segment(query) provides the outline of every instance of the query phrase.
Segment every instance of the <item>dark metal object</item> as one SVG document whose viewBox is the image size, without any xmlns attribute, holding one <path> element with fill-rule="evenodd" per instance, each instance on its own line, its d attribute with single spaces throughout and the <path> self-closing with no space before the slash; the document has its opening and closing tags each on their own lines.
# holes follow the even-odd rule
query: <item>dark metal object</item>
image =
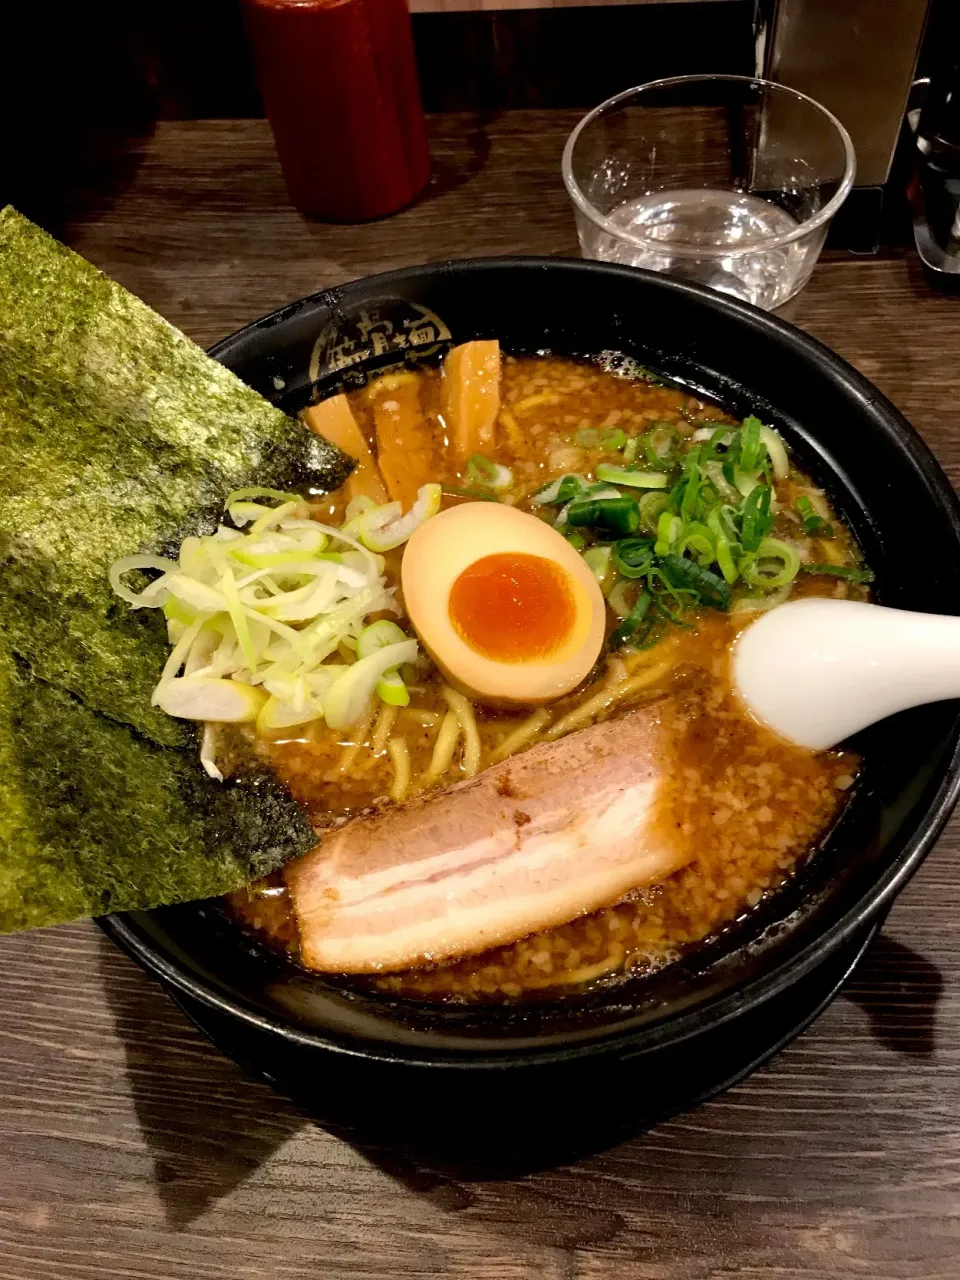
<svg viewBox="0 0 960 1280">
<path fill-rule="evenodd" d="M 876 253 L 898 219 L 903 195 L 891 173 L 931 0 L 887 0 L 879 10 L 873 0 L 758 0 L 756 13 L 757 33 L 757 74 L 805 92 L 836 114 L 852 136 L 857 158 L 856 186 L 832 225 L 828 245 L 858 253 Z"/>
<path fill-rule="evenodd" d="M 914 237 L 928 280 L 944 292 L 960 292 L 960 60 L 948 64 L 935 77 L 914 84 L 913 100 L 916 105 L 907 117 L 914 130 L 916 177 L 911 189 Z"/>
<path fill-rule="evenodd" d="M 150 969 L 214 1017 L 263 1036 L 274 1058 L 269 1073 L 282 1084 L 286 1064 L 311 1059 L 318 1081 L 351 1072 L 396 1099 L 395 1084 L 420 1076 L 470 1099 L 493 1101 L 511 1079 L 532 1090 L 616 1079 L 629 1069 L 636 1089 L 655 1078 L 658 1054 L 675 1053 L 674 1064 L 715 1049 L 745 1013 L 784 999 L 883 912 L 931 847 L 958 797 L 960 710 L 950 703 L 907 712 L 860 735 L 865 768 L 857 792 L 823 846 L 790 883 L 726 934 L 660 973 L 549 1004 L 502 1007 L 434 1007 L 370 997 L 345 982 L 307 976 L 257 948 L 209 902 L 108 919 L 104 928 Z M 548 348 L 564 355 L 618 350 L 714 397 L 740 416 L 752 410 L 778 425 L 850 523 L 877 575 L 878 598 L 889 605 L 960 612 L 960 514 L 956 498 L 932 455 L 898 412 L 859 374 L 815 341 L 768 314 L 698 287 L 628 268 L 550 259 L 488 259 L 410 269 L 361 281 L 291 305 L 222 342 L 213 353 L 263 394 L 294 409 L 310 395 L 312 364 L 328 386 L 378 360 L 395 360 L 413 345 L 424 356 L 444 340 L 496 335 L 512 351 Z M 915 564 L 901 534 L 905 521 L 921 524 L 940 554 Z M 333 1111 L 338 1096 L 323 1091 Z"/>
<path fill-rule="evenodd" d="M 881 186 L 888 180 L 914 74 L 930 0 L 886 0 L 880 11 L 873 0 L 759 0 L 758 73 L 808 94 L 836 114 L 852 136 L 857 155 L 857 186 Z"/>
</svg>

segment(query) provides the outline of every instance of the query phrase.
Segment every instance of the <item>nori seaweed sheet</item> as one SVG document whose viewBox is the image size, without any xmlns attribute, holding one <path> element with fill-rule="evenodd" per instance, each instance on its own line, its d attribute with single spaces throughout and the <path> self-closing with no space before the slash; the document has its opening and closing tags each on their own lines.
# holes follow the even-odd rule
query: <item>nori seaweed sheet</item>
<svg viewBox="0 0 960 1280">
<path fill-rule="evenodd" d="M 150 696 L 169 649 L 159 611 L 131 610 L 110 591 L 110 563 L 126 553 L 170 551 L 186 534 L 211 530 L 230 490 L 252 483 L 284 488 L 293 478 L 317 488 L 335 489 L 349 472 L 351 461 L 252 391 L 131 294 L 9 208 L 0 211 L 0 931 L 208 896 L 236 887 L 311 846 L 313 833 L 293 801 L 268 778 L 251 776 L 224 785 L 207 778 L 199 767 L 194 730 L 150 707 Z"/>
</svg>

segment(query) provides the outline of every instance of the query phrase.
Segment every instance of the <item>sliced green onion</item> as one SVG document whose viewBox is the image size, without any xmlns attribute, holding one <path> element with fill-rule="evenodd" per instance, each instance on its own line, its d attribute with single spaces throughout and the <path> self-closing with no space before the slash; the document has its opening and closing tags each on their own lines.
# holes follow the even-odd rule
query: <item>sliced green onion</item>
<svg viewBox="0 0 960 1280">
<path fill-rule="evenodd" d="M 653 535 L 657 535 L 659 518 L 669 504 L 669 496 L 664 492 L 650 491 L 642 496 L 638 503 L 641 528 Z"/>
<path fill-rule="evenodd" d="M 708 514 L 707 525 L 713 535 L 716 552 L 716 559 L 725 580 L 728 585 L 735 583 L 739 575 L 739 570 L 734 557 L 734 545 L 729 536 L 724 524 L 722 507 L 715 507 Z"/>
<path fill-rule="evenodd" d="M 769 487 L 762 484 L 759 471 L 748 473 L 738 469 L 734 473 L 733 483 L 740 495 L 745 498 L 749 496 L 759 487 Z"/>
<path fill-rule="evenodd" d="M 660 490 L 668 487 L 668 478 L 664 473 L 660 472 L 633 470 L 629 468 L 612 464 L 601 463 L 595 468 L 598 479 L 606 483 L 635 488 L 650 490 Z"/>
<path fill-rule="evenodd" d="M 700 427 L 693 433 L 692 440 L 696 443 L 708 442 L 711 454 L 716 453 L 718 445 L 730 445 L 735 435 L 734 429 L 724 423 L 716 427 L 706 426 Z"/>
<path fill-rule="evenodd" d="M 580 533 L 575 531 L 565 535 L 566 540 L 576 551 L 583 551 L 587 545 L 586 538 Z"/>
<path fill-rule="evenodd" d="M 700 459 L 700 446 L 696 446 L 688 453 L 684 466 L 685 484 L 680 509 L 680 516 L 685 522 L 694 519 L 698 506 L 701 484 Z"/>
<path fill-rule="evenodd" d="M 258 665 L 258 655 L 254 646 L 247 616 L 239 596 L 235 578 L 229 572 L 224 574 L 220 582 L 220 588 L 247 666 L 251 672 L 255 672 Z"/>
<path fill-rule="evenodd" d="M 583 554 L 583 559 L 599 584 L 604 595 L 612 587 L 615 576 L 612 563 L 613 555 L 613 548 L 609 545 L 589 547 Z"/>
<path fill-rule="evenodd" d="M 607 430 L 603 432 L 600 438 L 600 443 L 603 448 L 609 451 L 619 452 L 623 450 L 628 441 L 626 433 L 620 428 L 616 427 Z"/>
<path fill-rule="evenodd" d="M 692 588 L 674 582 L 661 561 L 661 566 L 652 568 L 648 575 L 647 584 L 652 596 L 654 609 L 662 617 L 680 627 L 687 627 L 686 615 L 702 603 L 699 592 Z M 678 557 L 682 565 L 695 569 L 694 562 Z"/>
<path fill-rule="evenodd" d="M 612 547 L 613 564 L 619 574 L 624 578 L 637 579 L 644 577 L 651 566 L 654 546 L 653 539 L 628 538 L 619 541 Z"/>
<path fill-rule="evenodd" d="M 181 571 L 167 576 L 166 581 L 167 589 L 170 594 L 198 612 L 202 613 L 213 614 L 227 610 L 225 600 L 221 592 Z"/>
<path fill-rule="evenodd" d="M 163 612 L 168 621 L 182 625 L 188 625 L 196 620 L 196 611 L 171 595 L 167 597 L 162 606 Z"/>
<path fill-rule="evenodd" d="M 474 488 L 460 487 L 443 484 L 441 488 L 443 495 L 467 498 L 478 501 L 498 502 L 497 497 L 489 490 Z"/>
<path fill-rule="evenodd" d="M 513 472 L 507 467 L 497 463 L 476 452 L 469 459 L 466 466 L 466 476 L 473 484 L 498 491 L 510 488 L 513 483 Z"/>
<path fill-rule="evenodd" d="M 751 415 L 743 420 L 740 433 L 740 453 L 738 463 L 739 470 L 748 474 L 756 472 L 760 466 L 762 452 L 761 433 L 763 425 L 757 416 Z"/>
<path fill-rule="evenodd" d="M 773 589 L 784 586 L 795 578 L 800 568 L 800 556 L 794 547 L 783 541 L 771 538 L 764 538 L 755 550 L 745 555 L 740 563 L 740 575 L 748 585 L 768 589 Z"/>
<path fill-rule="evenodd" d="M 794 583 L 788 583 L 782 587 L 768 592 L 739 594 L 732 605 L 730 612 L 736 614 L 765 612 L 784 603 L 792 596 Z"/>
<path fill-rule="evenodd" d="M 400 707 L 410 705 L 410 695 L 406 685 L 397 669 L 384 674 L 375 687 L 375 694 L 387 705 Z"/>
<path fill-rule="evenodd" d="M 477 482 L 492 480 L 496 474 L 497 464 L 480 453 L 474 453 L 468 460 L 466 468 L 469 478 Z"/>
<path fill-rule="evenodd" d="M 377 650 L 353 664 L 333 683 L 323 700 L 324 715 L 329 726 L 335 729 L 347 728 L 361 719 L 367 711 L 377 685 L 387 672 L 396 670 L 402 663 L 415 661 L 418 648 L 416 640 L 407 640 L 401 643 L 391 644 Z"/>
<path fill-rule="evenodd" d="M 741 532 L 741 540 L 744 550 L 749 553 L 754 553 L 773 528 L 773 517 L 771 513 L 772 491 L 769 485 L 756 485 L 744 500 L 740 510 Z"/>
<path fill-rule="evenodd" d="M 672 423 L 661 422 L 654 425 L 653 429 L 643 437 L 643 444 L 648 464 L 654 469 L 666 471 L 673 469 L 676 461 L 674 455 L 678 434 Z"/>
<path fill-rule="evenodd" d="M 617 648 L 633 637 L 644 620 L 653 600 L 647 591 L 641 591 L 634 606 L 609 637 L 610 647 Z"/>
<path fill-rule="evenodd" d="M 274 528 L 287 518 L 293 517 L 301 503 L 298 498 L 290 502 L 268 510 L 253 523 L 249 532 L 257 536 Z"/>
<path fill-rule="evenodd" d="M 724 472 L 724 464 L 716 458 L 703 464 L 703 471 L 706 482 L 712 489 L 720 500 L 724 502 L 740 502 L 743 496 L 735 486 L 728 481 Z"/>
<path fill-rule="evenodd" d="M 398 609 L 383 576 L 384 559 L 355 540 L 347 529 L 328 526 L 300 514 L 301 500 L 283 501 L 288 495 L 278 490 L 256 490 L 233 493 L 233 507 L 255 506 L 260 514 L 246 533 L 221 525 L 213 535 L 184 538 L 177 563 L 156 557 L 125 557 L 112 567 L 111 580 L 120 595 L 136 606 L 163 608 L 173 646 L 152 697 L 152 703 L 180 717 L 230 721 L 256 720 L 270 731 L 315 719 L 324 713 L 322 698 L 337 685 L 333 714 L 341 718 L 374 689 L 398 706 L 408 697 L 402 678 L 391 675 L 398 663 L 415 660 L 419 646 L 388 621 L 371 630 L 361 649 L 380 647 L 348 668 L 321 665 L 330 654 L 352 642 L 366 615 Z M 356 503 L 350 513 L 377 540 L 403 533 L 438 500 L 439 486 L 424 486 L 413 511 L 403 517 L 398 504 Z M 136 596 L 124 583 L 122 575 L 134 569 L 163 570 L 163 577 Z M 344 687 L 340 682 L 365 660 L 372 685 L 356 691 L 356 677 Z M 280 503 L 276 507 L 247 502 L 247 493 Z M 384 667 L 379 655 L 385 646 L 394 656 Z M 334 552 L 324 549 L 333 541 L 341 547 Z"/>
<path fill-rule="evenodd" d="M 110 566 L 109 579 L 113 591 L 134 608 L 155 607 L 163 603 L 166 597 L 166 586 L 164 580 L 168 574 L 178 572 L 180 567 L 178 563 L 167 558 L 147 555 L 130 555 L 119 559 Z M 163 576 L 150 583 L 139 593 L 134 592 L 124 585 L 122 579 L 129 571 L 150 569 L 159 571 Z"/>
<path fill-rule="evenodd" d="M 710 570 L 685 557 L 673 553 L 662 558 L 662 567 L 674 587 L 696 594 L 700 602 L 722 611 L 728 610 L 732 599 L 731 589 L 724 579 Z"/>
<path fill-rule="evenodd" d="M 579 496 L 588 486 L 586 479 L 576 474 L 564 474 L 534 493 L 530 500 L 533 505 L 550 505 L 567 502 Z"/>
<path fill-rule="evenodd" d="M 351 523 L 359 517 L 376 508 L 377 504 L 369 495 L 362 494 L 354 497 L 348 503 L 345 512 L 345 519 L 347 524 Z"/>
<path fill-rule="evenodd" d="M 659 518 L 657 526 L 657 536 L 654 551 L 659 556 L 663 556 L 669 553 L 675 542 L 680 536 L 684 524 L 681 519 L 668 510 L 664 510 Z"/>
<path fill-rule="evenodd" d="M 833 526 L 825 520 L 823 516 L 817 513 L 809 497 L 804 494 L 796 499 L 796 507 L 801 516 L 804 529 L 807 534 L 824 539 L 831 539 L 835 536 Z"/>
<path fill-rule="evenodd" d="M 234 490 L 225 498 L 224 507 L 229 508 L 236 503 L 264 498 L 269 498 L 283 504 L 291 502 L 298 503 L 302 501 L 297 494 L 270 488 L 255 486 Z"/>
<path fill-rule="evenodd" d="M 417 498 L 405 516 L 398 513 L 399 503 L 393 503 L 368 511 L 349 526 L 352 533 L 354 527 L 361 542 L 368 550 L 380 553 L 394 549 L 406 542 L 418 528 L 440 511 L 442 493 L 441 486 L 436 483 L 429 483 L 420 487 Z"/>
<path fill-rule="evenodd" d="M 635 584 L 628 580 L 622 579 L 615 583 L 606 600 L 614 614 L 621 620 L 627 617 L 631 611 L 636 598 L 635 593 Z"/>
<path fill-rule="evenodd" d="M 275 509 L 258 503 L 241 501 L 229 505 L 226 509 L 228 514 L 235 525 L 239 528 L 254 522 Z"/>
<path fill-rule="evenodd" d="M 875 576 L 872 571 L 867 568 L 820 563 L 808 564 L 800 564 L 800 570 L 806 574 L 831 576 L 858 583 L 869 584 L 875 580 Z"/>
<path fill-rule="evenodd" d="M 567 522 L 574 527 L 592 526 L 617 536 L 625 536 L 635 532 L 639 524 L 639 510 L 636 502 L 631 498 L 619 496 L 615 498 L 586 499 L 572 503 L 567 513 Z"/>
<path fill-rule="evenodd" d="M 790 468 L 788 455 L 782 439 L 778 432 L 762 424 L 759 435 L 761 444 L 766 447 L 775 478 L 783 480 L 788 477 Z"/>
<path fill-rule="evenodd" d="M 228 723 L 254 722 L 267 699 L 263 691 L 240 681 L 191 675 L 175 678 L 166 682 L 156 703 L 163 711 L 174 717 L 192 720 Z"/>
<path fill-rule="evenodd" d="M 408 638 L 398 625 L 389 620 L 382 619 L 365 627 L 357 638 L 356 647 L 357 658 L 361 660 L 369 657 L 387 646 L 403 644 Z M 409 694 L 402 678 L 396 669 L 387 670 L 375 686 L 375 692 L 387 705 L 404 706 L 409 704 Z"/>
<path fill-rule="evenodd" d="M 638 455 L 640 445 L 640 441 L 638 437 L 630 437 L 623 448 L 623 458 L 626 463 L 633 463 L 636 459 Z"/>
<path fill-rule="evenodd" d="M 715 540 L 712 532 L 708 526 L 698 522 L 690 522 L 684 525 L 681 536 L 676 548 L 677 554 L 682 554 L 689 549 L 694 552 L 701 564 L 711 564 L 717 559 Z"/>
<path fill-rule="evenodd" d="M 404 643 L 409 638 L 396 623 L 386 619 L 382 619 L 367 626 L 360 632 L 356 642 L 356 650 L 358 658 L 363 659 L 389 645 Z"/>
</svg>

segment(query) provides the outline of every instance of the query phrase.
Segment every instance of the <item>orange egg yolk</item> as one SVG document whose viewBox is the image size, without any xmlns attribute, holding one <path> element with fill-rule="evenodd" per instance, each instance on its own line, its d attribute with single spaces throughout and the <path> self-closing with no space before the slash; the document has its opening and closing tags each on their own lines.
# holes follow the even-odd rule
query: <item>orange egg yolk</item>
<svg viewBox="0 0 960 1280">
<path fill-rule="evenodd" d="M 474 650 L 490 660 L 514 663 L 536 661 L 549 656 L 568 639 L 576 619 L 576 604 L 568 577 L 564 570 L 550 559 L 523 553 L 500 553 L 481 558 L 466 568 L 454 582 L 449 599 L 449 615 L 456 632 Z"/>
</svg>

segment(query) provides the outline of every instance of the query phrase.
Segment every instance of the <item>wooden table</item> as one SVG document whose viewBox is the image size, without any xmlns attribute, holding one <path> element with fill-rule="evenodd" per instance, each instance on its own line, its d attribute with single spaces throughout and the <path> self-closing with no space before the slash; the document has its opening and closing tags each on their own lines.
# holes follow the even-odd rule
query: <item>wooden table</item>
<svg viewBox="0 0 960 1280">
<path fill-rule="evenodd" d="M 594 1280 L 676 1280 L 862 1277 L 866 1280 L 955 1280 L 960 1274 L 960 827 L 954 824 L 903 895 L 856 978 L 819 1022 L 767 1067 L 720 1099 L 581 1164 L 510 1181 L 462 1180 L 335 1139 L 218 1055 L 158 988 L 86 923 L 0 941 L 0 1280 L 296 1280 L 301 1277 L 458 1277 L 464 1280 Z M 559 179 L 559 158 L 570 115 L 518 113 L 495 119 L 449 116 L 434 122 L 435 185 L 417 207 L 379 224 L 351 228 L 306 224 L 289 208 L 263 122 L 172 123 L 101 164 L 88 189 L 73 191 L 69 241 L 204 345 L 297 296 L 361 275 L 426 259 L 499 253 L 576 254 L 573 222 Z M 960 304 L 932 293 L 912 256 L 886 260 L 835 259 L 822 262 L 798 303 L 797 321 L 854 363 L 900 406 L 933 447 L 955 482 L 960 481 Z"/>
</svg>

